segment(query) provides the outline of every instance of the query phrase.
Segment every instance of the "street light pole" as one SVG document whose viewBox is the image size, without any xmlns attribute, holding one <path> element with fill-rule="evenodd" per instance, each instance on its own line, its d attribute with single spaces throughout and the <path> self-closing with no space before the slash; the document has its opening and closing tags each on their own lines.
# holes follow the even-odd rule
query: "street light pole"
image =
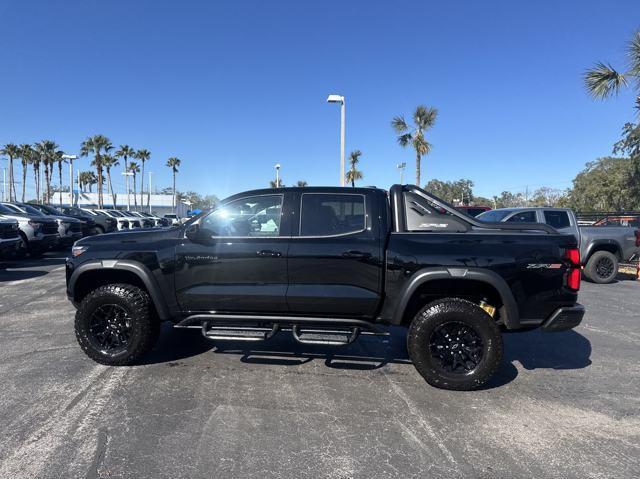
<svg viewBox="0 0 640 479">
<path fill-rule="evenodd" d="M 341 107 L 341 124 L 340 137 L 341 141 L 340 164 L 340 185 L 345 186 L 345 135 L 346 123 L 346 104 L 345 97 L 340 95 L 332 94 L 327 97 L 327 102 L 332 103 L 340 103 Z"/>
<path fill-rule="evenodd" d="M 133 176 L 133 172 L 131 172 L 126 171 L 121 174 L 125 175 L 125 184 L 127 195 L 127 211 L 130 211 L 130 203 L 129 184 L 129 179 L 128 181 L 129 176 Z"/>
<path fill-rule="evenodd" d="M 151 182 L 152 180 L 151 175 L 154 173 L 152 172 L 148 172 L 149 176 L 148 189 L 148 205 L 150 215 L 152 211 L 151 208 L 150 202 L 151 188 Z"/>
<path fill-rule="evenodd" d="M 73 206 L 75 205 L 74 198 L 75 198 L 73 190 L 74 182 L 74 178 L 73 161 L 78 157 L 75 155 L 69 155 L 66 154 L 62 155 L 62 159 L 68 159 L 70 167 L 70 205 Z M 62 204 L 62 192 L 60 192 L 60 204 Z"/>
<path fill-rule="evenodd" d="M 402 163 L 397 164 L 397 167 L 400 171 L 400 183 L 402 186 L 403 182 L 403 176 L 404 170 L 406 166 L 406 162 L 402 162 Z"/>
<path fill-rule="evenodd" d="M 281 166 L 279 163 L 274 166 L 274 167 L 276 170 L 276 188 L 280 188 L 279 171 L 281 167 Z"/>
</svg>

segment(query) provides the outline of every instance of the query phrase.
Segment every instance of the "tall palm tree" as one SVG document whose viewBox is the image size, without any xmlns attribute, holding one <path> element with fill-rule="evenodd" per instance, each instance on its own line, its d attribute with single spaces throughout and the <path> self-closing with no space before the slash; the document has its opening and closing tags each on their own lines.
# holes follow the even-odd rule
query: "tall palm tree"
<svg viewBox="0 0 640 479">
<path fill-rule="evenodd" d="M 405 120 L 404 116 L 400 115 L 393 118 L 391 124 L 393 128 L 398 135 L 397 141 L 403 148 L 411 145 L 416 153 L 416 185 L 420 187 L 421 171 L 421 159 L 431 151 L 432 146 L 425 138 L 425 132 L 434 126 L 438 112 L 436 108 L 419 105 L 416 109 L 413 115 L 414 126 L 410 126 Z"/>
<path fill-rule="evenodd" d="M 120 145 L 115 154 L 116 157 L 123 159 L 123 163 L 124 173 L 128 173 L 128 164 L 129 166 L 128 158 L 135 158 L 136 150 L 128 145 L 124 145 Z M 127 190 L 127 196 L 129 193 Z"/>
<path fill-rule="evenodd" d="M 143 196 L 144 194 L 144 178 L 145 162 L 150 159 L 150 152 L 145 149 L 141 149 L 136 152 L 135 158 L 141 161 L 141 206 L 144 206 Z M 148 202 L 147 206 L 149 205 L 150 197 L 150 191 L 148 197 Z"/>
<path fill-rule="evenodd" d="M 346 181 L 351 183 L 352 187 L 355 187 L 355 181 L 363 178 L 363 173 L 355 168 L 359 162 L 359 158 L 363 153 L 359 150 L 355 150 L 350 153 L 349 160 L 350 167 L 348 172 L 346 174 Z"/>
<path fill-rule="evenodd" d="M 26 180 L 28 165 L 32 163 L 34 154 L 32 147 L 28 144 L 21 144 L 19 148 L 20 150 L 20 156 L 22 167 L 22 202 L 25 203 Z"/>
<path fill-rule="evenodd" d="M 111 196 L 112 196 L 113 208 L 115 209 L 117 208 L 116 201 L 117 203 L 117 198 L 113 190 L 111 175 L 111 168 L 119 165 L 119 161 L 112 155 L 106 153 L 101 156 L 103 168 L 104 166 L 107 176 L 107 182 Z"/>
<path fill-rule="evenodd" d="M 13 171 L 13 161 L 20 156 L 20 150 L 18 146 L 14 144 L 10 143 L 5 145 L 0 150 L 0 154 L 7 156 L 9 161 L 9 201 L 13 201 L 16 199 L 15 186 L 14 176 Z"/>
<path fill-rule="evenodd" d="M 308 182 L 304 180 L 298 180 L 297 183 L 297 187 L 306 187 L 308 186 Z"/>
<path fill-rule="evenodd" d="M 640 30 L 637 30 L 627 45 L 626 52 L 629 68 L 626 72 L 621 72 L 615 69 L 608 63 L 599 62 L 585 72 L 584 76 L 584 80 L 587 91 L 596 99 L 605 99 L 616 95 L 622 87 L 626 87 L 631 83 L 636 92 L 635 106 L 640 115 Z"/>
<path fill-rule="evenodd" d="M 128 172 L 132 173 L 133 175 L 133 188 L 134 206 L 137 210 L 137 185 L 136 187 L 137 182 L 136 177 L 137 179 L 137 174 L 140 173 L 140 167 L 138 163 L 134 162 L 130 162 L 128 168 Z"/>
<path fill-rule="evenodd" d="M 40 182 L 40 169 L 41 157 L 37 149 L 37 144 L 34 144 L 32 148 L 33 156 L 32 154 L 31 162 L 34 174 L 35 187 L 36 193 L 36 201 L 39 202 L 41 201 Z"/>
<path fill-rule="evenodd" d="M 171 157 L 166 161 L 166 166 L 172 169 L 173 179 L 173 211 L 175 214 L 176 202 L 176 175 L 178 172 L 178 168 L 181 164 L 181 160 L 176 157 Z"/>
<path fill-rule="evenodd" d="M 103 135 L 94 135 L 93 137 L 89 137 L 84 141 L 82 143 L 80 149 L 80 156 L 88 156 L 93 153 L 94 159 L 91 164 L 96 168 L 98 189 L 98 204 L 101 209 L 103 206 L 103 193 L 102 189 L 103 181 L 102 174 L 103 172 L 101 156 L 103 151 L 108 152 L 112 147 L 111 141 Z"/>
<path fill-rule="evenodd" d="M 39 156 L 40 162 L 44 167 L 46 190 L 46 198 L 43 191 L 43 203 L 49 203 L 51 196 L 51 182 L 53 171 L 53 166 L 55 162 L 56 153 L 58 146 L 54 141 L 48 140 L 43 140 L 35 145 L 36 154 Z"/>
</svg>

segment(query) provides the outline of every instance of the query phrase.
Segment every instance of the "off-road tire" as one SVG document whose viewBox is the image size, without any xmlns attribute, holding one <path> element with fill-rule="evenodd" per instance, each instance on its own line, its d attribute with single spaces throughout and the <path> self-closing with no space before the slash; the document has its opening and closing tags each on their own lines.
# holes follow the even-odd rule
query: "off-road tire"
<svg viewBox="0 0 640 479">
<path fill-rule="evenodd" d="M 407 336 L 407 346 L 410 358 L 418 371 L 430 385 L 443 389 L 456 390 L 470 390 L 480 387 L 493 376 L 501 365 L 503 353 L 503 344 L 501 332 L 492 317 L 477 305 L 469 301 L 457 298 L 448 298 L 431 302 L 416 314 L 410 325 Z M 438 359 L 432 357 L 430 343 L 433 331 L 447 323 L 460 323 L 472 329 L 480 338 L 482 342 L 482 356 L 476 367 L 466 374 L 448 373 L 441 368 Z"/>
<path fill-rule="evenodd" d="M 597 251 L 591 255 L 584 269 L 584 275 L 587 280 L 599 284 L 606 284 L 614 281 L 618 272 L 618 259 L 616 255 L 607 251 Z M 601 270 L 599 267 L 601 262 L 606 262 L 613 267 L 611 274 L 601 274 Z"/>
<path fill-rule="evenodd" d="M 158 338 L 160 330 L 160 324 L 147 292 L 135 286 L 127 284 L 109 284 L 97 288 L 87 295 L 81 302 L 76 313 L 75 324 L 75 332 L 77 340 L 83 351 L 92 359 L 100 364 L 116 366 L 130 365 L 135 363 L 152 349 Z M 130 319 L 131 329 L 131 335 L 125 350 L 117 354 L 109 354 L 96 348 L 89 337 L 89 325 L 93 312 L 102 305 L 112 305 L 118 305 L 126 311 Z"/>
</svg>

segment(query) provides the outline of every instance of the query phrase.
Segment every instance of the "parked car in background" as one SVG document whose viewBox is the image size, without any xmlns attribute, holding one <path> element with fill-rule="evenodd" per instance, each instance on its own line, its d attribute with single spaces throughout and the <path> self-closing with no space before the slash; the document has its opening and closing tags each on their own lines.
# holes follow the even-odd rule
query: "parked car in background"
<svg viewBox="0 0 640 479">
<path fill-rule="evenodd" d="M 55 245 L 52 245 L 52 249 L 69 247 L 76 241 L 82 237 L 82 226 L 80 221 L 74 218 L 58 215 L 51 215 L 43 213 L 38 209 L 29 204 L 17 203 L 5 203 L 2 205 L 26 214 L 45 217 L 55 221 L 58 227 L 58 237 Z"/>
<path fill-rule="evenodd" d="M 99 210 L 111 215 L 117 218 L 125 218 L 129 223 L 129 229 L 141 228 L 142 224 L 139 218 L 128 216 L 127 212 L 121 211 L 114 209 L 110 209 L 106 210 Z"/>
<path fill-rule="evenodd" d="M 130 230 L 130 224 L 127 218 L 123 217 L 122 215 L 110 213 L 108 210 L 98 209 L 92 210 L 88 210 L 83 208 L 83 210 L 88 211 L 92 211 L 97 214 L 103 215 L 116 221 L 117 229 L 119 231 L 126 230 Z"/>
<path fill-rule="evenodd" d="M 487 206 L 455 206 L 456 210 L 460 211 L 468 215 L 473 217 L 477 217 L 478 215 L 487 211 L 491 210 L 491 208 Z"/>
<path fill-rule="evenodd" d="M 10 258 L 20 253 L 20 247 L 22 243 L 19 231 L 18 221 L 5 218 L 0 215 L 0 259 Z"/>
<path fill-rule="evenodd" d="M 89 225 L 87 221 L 82 219 L 63 214 L 60 210 L 50 205 L 29 204 L 25 205 L 38 211 L 44 215 L 52 218 L 58 221 L 58 229 L 62 246 L 71 246 L 77 240 L 84 236 L 88 236 L 93 234 L 94 227 Z M 64 225 L 66 231 L 61 230 Z"/>
<path fill-rule="evenodd" d="M 19 226 L 21 242 L 19 249 L 24 252 L 28 252 L 32 256 L 39 256 L 56 245 L 59 237 L 58 232 L 58 225 L 57 221 L 48 218 L 40 214 L 37 215 L 24 213 L 4 205 L 0 203 L 0 214 L 3 218 L 17 221 Z"/>
<path fill-rule="evenodd" d="M 172 213 L 170 214 L 165 214 L 164 217 L 170 221 L 171 221 L 171 225 L 173 226 L 182 224 L 181 218 L 177 215 Z"/>
<path fill-rule="evenodd" d="M 87 215 L 95 221 L 95 228 L 96 234 L 101 234 L 114 232 L 118 230 L 118 225 L 117 220 L 106 215 L 89 209 L 74 207 L 64 207 L 63 212 L 71 216 L 80 218 Z"/>
<path fill-rule="evenodd" d="M 563 233 L 573 234 L 579 240 L 581 261 L 584 266 L 584 274 L 587 279 L 596 283 L 611 283 L 617 275 L 619 262 L 632 260 L 640 254 L 640 229 L 632 226 L 580 226 L 573 211 L 565 208 L 551 208 L 543 207 L 525 208 L 508 208 L 492 210 L 481 214 L 477 218 L 482 221 L 495 222 L 522 223 L 544 223 Z"/>
<path fill-rule="evenodd" d="M 152 220 L 143 216 L 138 215 L 136 212 L 130 211 L 121 211 L 119 212 L 130 219 L 130 221 L 136 222 L 141 226 L 139 227 L 148 228 L 155 227 L 155 221 Z"/>
<path fill-rule="evenodd" d="M 165 218 L 161 218 L 152 214 L 145 212 L 132 212 L 135 214 L 140 217 L 146 218 L 150 219 L 154 221 L 156 227 L 164 227 L 169 226 L 171 225 L 171 221 Z"/>
</svg>

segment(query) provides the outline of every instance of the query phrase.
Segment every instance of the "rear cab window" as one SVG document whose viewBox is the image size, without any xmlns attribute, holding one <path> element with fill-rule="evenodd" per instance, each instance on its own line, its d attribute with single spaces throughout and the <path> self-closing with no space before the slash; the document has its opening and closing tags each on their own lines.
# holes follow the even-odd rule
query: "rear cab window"
<svg viewBox="0 0 640 479">
<path fill-rule="evenodd" d="M 545 210 L 544 215 L 545 223 L 557 229 L 562 229 L 567 228 L 571 226 L 569 215 L 567 211 L 557 210 Z"/>
<path fill-rule="evenodd" d="M 302 193 L 300 201 L 300 217 L 299 236 L 334 236 L 358 233 L 366 230 L 367 224 L 365 194 L 331 193 Z"/>
</svg>

